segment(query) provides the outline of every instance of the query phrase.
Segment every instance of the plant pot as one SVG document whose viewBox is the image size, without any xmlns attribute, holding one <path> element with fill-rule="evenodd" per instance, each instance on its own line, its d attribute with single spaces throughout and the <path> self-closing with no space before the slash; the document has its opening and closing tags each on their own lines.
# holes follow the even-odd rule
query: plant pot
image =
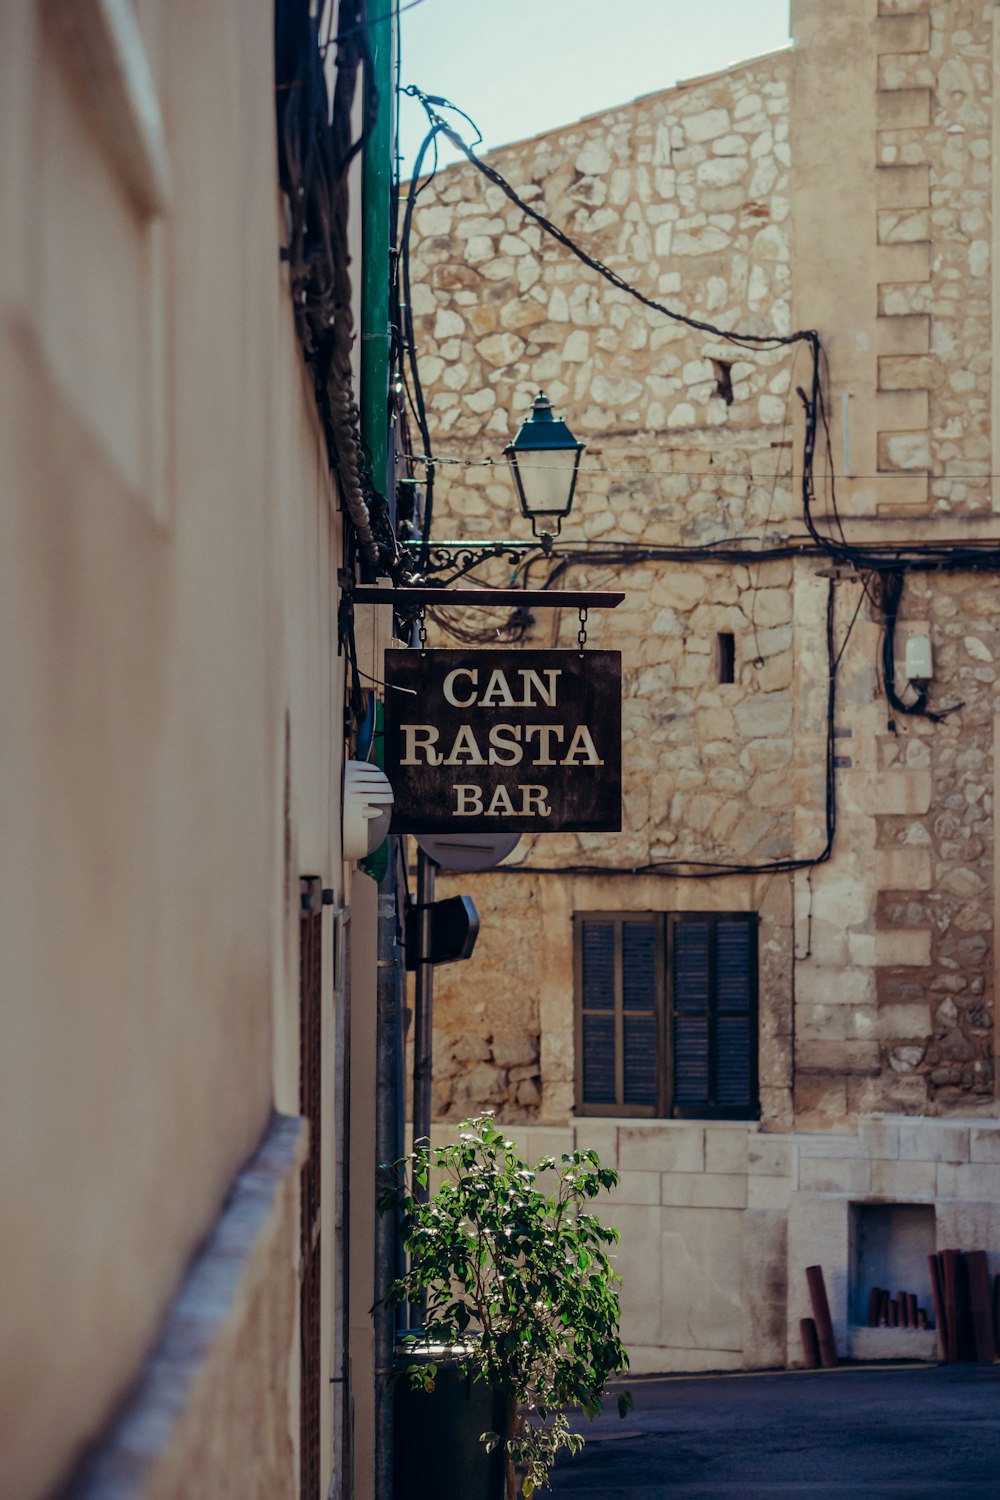
<svg viewBox="0 0 1000 1500">
<path fill-rule="evenodd" d="M 504 1461 L 499 1446 L 489 1455 L 480 1440 L 482 1432 L 493 1431 L 505 1436 L 506 1398 L 457 1369 L 455 1352 L 446 1349 L 397 1349 L 394 1400 L 394 1500 L 500 1500 L 504 1494 Z M 409 1372 L 415 1366 L 432 1364 L 436 1367 L 434 1391 L 412 1387 Z"/>
</svg>

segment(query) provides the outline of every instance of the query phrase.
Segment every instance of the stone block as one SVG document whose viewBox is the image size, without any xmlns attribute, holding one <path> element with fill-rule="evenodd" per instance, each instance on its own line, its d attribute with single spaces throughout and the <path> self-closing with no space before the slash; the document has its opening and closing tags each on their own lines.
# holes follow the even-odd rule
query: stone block
<svg viewBox="0 0 1000 1500">
<path fill-rule="evenodd" d="M 871 1175 L 871 1164 L 864 1158 L 821 1158 L 803 1157 L 799 1164 L 799 1188 L 802 1192 L 863 1194 L 870 1191 Z"/>
<path fill-rule="evenodd" d="M 660 1341 L 668 1346 L 701 1350 L 740 1350 L 742 1341 L 741 1284 L 743 1210 L 690 1207 L 675 1207 L 660 1209 L 662 1228 L 661 1255 L 649 1254 L 650 1242 L 645 1245 L 647 1259 L 656 1262 L 661 1279 L 658 1297 Z M 648 1316 L 643 1327 L 637 1331 L 639 1337 L 649 1338 L 650 1320 Z"/>
<path fill-rule="evenodd" d="M 879 54 L 894 53 L 920 53 L 929 51 L 930 41 L 930 16 L 926 13 L 915 12 L 910 14 L 880 15 L 877 22 L 876 49 Z"/>
<path fill-rule="evenodd" d="M 656 1172 L 633 1171 L 620 1172 L 618 1186 L 609 1193 L 610 1201 L 626 1204 L 643 1205 L 657 1204 L 660 1200 L 660 1177 Z"/>
<path fill-rule="evenodd" d="M 621 1125 L 618 1132 L 619 1165 L 622 1169 L 667 1172 L 703 1172 L 705 1159 L 705 1128 L 699 1125 L 677 1124 L 670 1122 L 659 1122 L 647 1127 L 636 1125 Z"/>
<path fill-rule="evenodd" d="M 1000 1163 L 1000 1121 L 997 1126 L 973 1126 L 970 1130 L 970 1159 L 972 1163 Z"/>
<path fill-rule="evenodd" d="M 733 1209 L 744 1209 L 747 1202 L 747 1178 L 744 1174 L 696 1173 L 668 1173 L 660 1178 L 660 1200 L 664 1206 Z"/>
<path fill-rule="evenodd" d="M 970 1127 L 936 1120 L 917 1119 L 901 1122 L 899 1127 L 900 1159 L 952 1163 L 967 1163 L 970 1159 Z"/>
<path fill-rule="evenodd" d="M 939 1197 L 989 1201 L 1000 1201 L 1000 1165 L 977 1163 L 955 1164 L 939 1161 L 937 1168 L 937 1193 Z M 964 1244 L 959 1248 L 983 1248 Z"/>
<path fill-rule="evenodd" d="M 930 421 L 930 395 L 924 390 L 881 390 L 876 396 L 876 425 L 881 435 L 887 432 L 923 432 Z M 909 318 L 883 318 L 882 322 L 910 324 Z"/>
<path fill-rule="evenodd" d="M 937 1168 L 935 1163 L 926 1161 L 908 1161 L 876 1160 L 871 1163 L 871 1194 L 899 1201 L 914 1201 L 933 1200 L 936 1193 L 936 1178 Z"/>
<path fill-rule="evenodd" d="M 747 1169 L 750 1175 L 756 1177 L 781 1177 L 795 1183 L 796 1175 L 797 1149 L 794 1139 L 762 1134 L 748 1142 Z"/>
<path fill-rule="evenodd" d="M 935 389 L 941 384 L 942 376 L 940 361 L 933 355 L 879 356 L 878 361 L 878 382 L 880 390 Z"/>
<path fill-rule="evenodd" d="M 743 1173 L 747 1171 L 749 1137 L 746 1126 L 736 1129 L 707 1126 L 705 1132 L 705 1171 L 711 1173 Z"/>
<path fill-rule="evenodd" d="M 878 517 L 906 518 L 922 515 L 927 508 L 929 497 L 927 476 L 918 475 L 886 474 L 879 485 L 877 500 L 874 507 L 874 514 Z"/>
<path fill-rule="evenodd" d="M 621 1299 L 623 1338 L 627 1345 L 655 1337 L 661 1322 L 661 1288 L 663 1280 L 660 1251 L 663 1209 L 655 1205 L 638 1205 L 609 1202 L 602 1207 L 601 1217 L 608 1224 L 619 1229 L 622 1238 L 612 1254 L 615 1269 L 622 1278 Z"/>
<path fill-rule="evenodd" d="M 574 1125 L 575 1149 L 583 1151 L 592 1150 L 597 1151 L 603 1166 L 618 1168 L 617 1127 L 613 1122 L 592 1118 L 577 1118 Z"/>
<path fill-rule="evenodd" d="M 750 1367 L 765 1368 L 784 1365 L 786 1357 L 787 1285 L 787 1215 L 779 1210 L 748 1210 L 743 1217 L 742 1304 L 742 1326 L 741 1341 L 745 1364 Z"/>
<path fill-rule="evenodd" d="M 877 10 L 878 16 L 923 13 L 930 11 L 930 0 L 878 0 Z"/>
<path fill-rule="evenodd" d="M 931 93 L 929 87 L 878 92 L 876 96 L 876 117 L 878 130 L 899 129 L 924 129 L 930 125 Z"/>
<path fill-rule="evenodd" d="M 929 849 L 904 847 L 875 851 L 875 874 L 878 887 L 884 890 L 913 891 L 928 891 L 931 887 L 931 853 Z"/>
<path fill-rule="evenodd" d="M 877 1012 L 876 1035 L 883 1040 L 925 1038 L 930 1035 L 932 1028 L 929 1004 L 907 1004 L 880 1005 Z"/>
<path fill-rule="evenodd" d="M 833 1078 L 822 1074 L 811 1076 L 801 1069 L 795 1077 L 794 1098 L 795 1118 L 797 1127 L 806 1130 L 823 1129 L 843 1121 L 848 1114 L 847 1099 L 847 1083 L 843 1077 Z"/>
<path fill-rule="evenodd" d="M 860 770 L 846 772 L 841 779 L 845 811 L 877 815 L 898 815 L 919 816 L 929 811 L 933 792 L 931 772 L 927 770 L 892 770 L 875 775 Z"/>
<path fill-rule="evenodd" d="M 884 166 L 876 168 L 876 201 L 878 209 L 917 208 L 928 206 L 930 201 L 929 168 L 924 166 Z"/>
<path fill-rule="evenodd" d="M 875 978 L 871 968 L 853 966 L 840 969 L 808 969 L 796 981 L 796 1006 L 806 1003 L 843 1007 L 869 1006 L 875 1001 Z"/>
<path fill-rule="evenodd" d="M 837 1132 L 823 1134 L 801 1134 L 796 1137 L 800 1163 L 805 1157 L 827 1159 L 831 1158 L 844 1159 L 858 1159 L 866 1154 L 857 1135 Z"/>
<path fill-rule="evenodd" d="M 877 252 L 877 279 L 879 283 L 903 283 L 929 281 L 931 269 L 931 246 L 929 241 L 918 242 L 879 244 Z"/>
<path fill-rule="evenodd" d="M 809 1071 L 850 1074 L 863 1073 L 873 1074 L 880 1072 L 879 1050 L 877 1042 L 852 1040 L 846 1041 L 816 1041 L 796 1038 L 796 1067 Z"/>
<path fill-rule="evenodd" d="M 794 1188 L 791 1179 L 775 1177 L 748 1177 L 747 1182 L 747 1208 L 755 1210 L 784 1211 L 787 1207 Z"/>
<path fill-rule="evenodd" d="M 558 1159 L 563 1153 L 572 1153 L 575 1148 L 573 1128 L 554 1128 L 546 1126 L 537 1126 L 530 1129 L 527 1140 L 531 1163 L 544 1156 L 552 1156 Z"/>
<path fill-rule="evenodd" d="M 897 1159 L 899 1155 L 899 1121 L 878 1116 L 865 1116 L 859 1121 L 859 1141 L 862 1152 L 873 1160 Z"/>
<path fill-rule="evenodd" d="M 931 934 L 929 930 L 907 929 L 875 933 L 875 961 L 877 965 L 886 967 L 905 966 L 925 967 L 931 963 Z"/>
<path fill-rule="evenodd" d="M 796 1007 L 796 1038 L 805 1041 L 846 1041 L 854 1036 L 855 1008 L 839 1005 L 816 1004 L 798 997 Z"/>
</svg>

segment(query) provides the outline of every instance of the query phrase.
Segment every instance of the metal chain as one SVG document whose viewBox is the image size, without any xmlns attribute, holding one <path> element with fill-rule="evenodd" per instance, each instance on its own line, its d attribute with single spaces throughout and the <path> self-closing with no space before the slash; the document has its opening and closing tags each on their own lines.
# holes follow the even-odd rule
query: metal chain
<svg viewBox="0 0 1000 1500">
<path fill-rule="evenodd" d="M 587 640 L 587 635 L 586 624 L 588 616 L 588 609 L 582 606 L 579 611 L 579 615 L 580 625 L 577 637 L 581 656 L 584 652 L 584 648 Z"/>
<path fill-rule="evenodd" d="M 420 608 L 418 616 L 418 636 L 421 656 L 426 656 L 428 635 L 426 625 L 426 616 L 424 608 Z"/>
</svg>

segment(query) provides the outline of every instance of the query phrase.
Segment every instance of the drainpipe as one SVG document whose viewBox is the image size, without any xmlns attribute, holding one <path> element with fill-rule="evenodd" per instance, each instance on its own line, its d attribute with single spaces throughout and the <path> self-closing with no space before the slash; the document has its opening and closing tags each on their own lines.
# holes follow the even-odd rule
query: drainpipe
<svg viewBox="0 0 1000 1500">
<path fill-rule="evenodd" d="M 368 25 L 372 77 L 377 93 L 377 117 L 362 153 L 362 221 L 360 410 L 362 438 L 371 456 L 373 483 L 388 498 L 392 523 L 395 519 L 393 458 L 389 442 L 389 318 L 392 203 L 393 82 L 391 6 L 373 6 L 379 16 Z M 377 953 L 378 957 L 376 1058 L 377 1093 L 375 1130 L 376 1160 L 367 1167 L 373 1172 L 395 1156 L 397 1101 L 395 1097 L 399 998 L 399 969 L 396 955 L 397 899 L 395 840 L 390 839 L 387 871 L 379 886 Z M 393 1465 L 393 1406 L 390 1380 L 395 1346 L 395 1312 L 380 1306 L 395 1272 L 395 1225 L 392 1215 L 376 1216 L 374 1235 L 375 1447 L 374 1500 L 391 1500 Z"/>
</svg>

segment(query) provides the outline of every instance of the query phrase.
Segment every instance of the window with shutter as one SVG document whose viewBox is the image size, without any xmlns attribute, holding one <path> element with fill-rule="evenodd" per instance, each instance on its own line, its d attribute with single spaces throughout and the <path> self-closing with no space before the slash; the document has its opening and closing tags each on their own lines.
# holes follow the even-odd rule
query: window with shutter
<svg viewBox="0 0 1000 1500">
<path fill-rule="evenodd" d="M 576 1106 L 578 1114 L 698 1118 L 753 1118 L 757 1117 L 757 917 L 750 913 L 587 913 L 575 918 L 576 1028 Z"/>
</svg>

